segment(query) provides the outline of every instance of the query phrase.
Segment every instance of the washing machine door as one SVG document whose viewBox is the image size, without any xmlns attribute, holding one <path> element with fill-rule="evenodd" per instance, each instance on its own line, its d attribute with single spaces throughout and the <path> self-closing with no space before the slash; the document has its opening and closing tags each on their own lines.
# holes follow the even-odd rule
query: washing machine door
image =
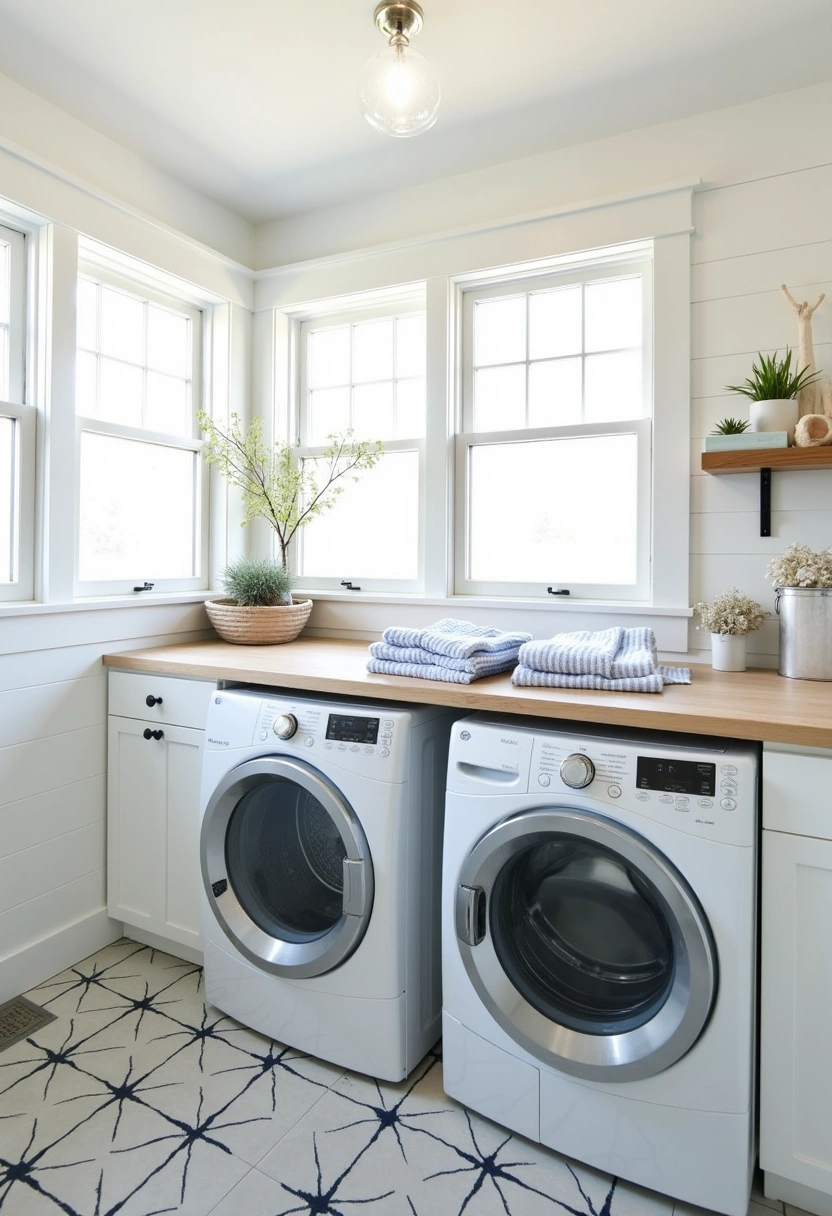
<svg viewBox="0 0 832 1216">
<path fill-rule="evenodd" d="M 543 1062 L 568 1074 L 598 1081 L 632 1081 L 655 1075 L 682 1057 L 700 1036 L 710 1016 L 717 990 L 717 950 L 703 910 L 686 880 L 661 852 L 636 833 L 596 812 L 558 807 L 518 813 L 495 826 L 476 845 L 463 865 L 456 890 L 456 935 L 467 972 L 486 1007 L 510 1036 Z"/>
<path fill-rule="evenodd" d="M 312 766 L 288 757 L 268 756 L 245 762 L 231 771 L 217 787 L 204 813 L 201 836 L 201 865 L 206 896 L 217 922 L 235 947 L 256 966 L 274 975 L 302 978 L 324 974 L 344 962 L 360 943 L 370 919 L 374 890 L 373 867 L 366 837 L 355 813 L 339 790 Z"/>
</svg>

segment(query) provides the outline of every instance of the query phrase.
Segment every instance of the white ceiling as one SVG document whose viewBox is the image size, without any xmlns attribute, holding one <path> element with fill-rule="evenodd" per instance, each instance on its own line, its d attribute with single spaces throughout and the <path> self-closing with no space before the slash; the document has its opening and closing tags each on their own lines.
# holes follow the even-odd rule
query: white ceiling
<svg viewBox="0 0 832 1216">
<path fill-rule="evenodd" d="M 372 0 L 0 0 L 0 71 L 41 96 L 251 221 L 259 222 L 409 185 L 832 78 L 832 5 L 829 0 L 529 0 L 423 0 L 426 24 L 415 45 L 435 64 L 442 82 L 443 102 L 438 123 L 430 132 L 410 140 L 392 140 L 369 129 L 356 108 L 356 80 L 363 62 L 384 45 L 372 22 Z"/>
</svg>

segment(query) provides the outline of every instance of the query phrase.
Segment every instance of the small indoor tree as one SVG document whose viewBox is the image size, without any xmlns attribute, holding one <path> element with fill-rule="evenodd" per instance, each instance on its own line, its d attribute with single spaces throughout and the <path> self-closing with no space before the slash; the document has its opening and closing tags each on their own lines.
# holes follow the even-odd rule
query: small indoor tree
<svg viewBox="0 0 832 1216">
<path fill-rule="evenodd" d="M 352 432 L 330 436 L 330 444 L 322 455 L 298 460 L 296 452 L 285 442 L 277 441 L 271 446 L 264 441 L 262 420 L 254 419 L 245 431 L 236 412 L 231 414 L 228 429 L 224 430 L 203 410 L 198 415 L 199 424 L 208 439 L 202 453 L 208 463 L 218 469 L 230 483 L 242 490 L 245 523 L 257 517 L 265 519 L 275 531 L 281 565 L 287 566 L 289 545 L 298 531 L 333 506 L 348 480 L 356 480 L 359 474 L 372 468 L 384 452 L 381 441 L 353 441 Z"/>
</svg>

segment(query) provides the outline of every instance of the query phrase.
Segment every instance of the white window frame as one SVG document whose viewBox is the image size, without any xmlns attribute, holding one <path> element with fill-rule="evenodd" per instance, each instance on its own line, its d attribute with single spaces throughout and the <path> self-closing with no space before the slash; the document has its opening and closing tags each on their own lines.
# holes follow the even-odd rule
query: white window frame
<svg viewBox="0 0 832 1216">
<path fill-rule="evenodd" d="M 192 367 L 192 435 L 187 437 L 152 431 L 75 414 L 74 593 L 76 597 L 118 595 L 134 591 L 149 580 L 157 594 L 199 591 L 208 588 L 209 546 L 209 520 L 208 469 L 200 454 L 204 443 L 199 434 L 196 413 L 203 405 L 203 386 L 207 379 L 203 356 L 208 346 L 205 311 L 189 299 L 163 292 L 141 280 L 121 273 L 104 265 L 98 257 L 93 261 L 79 259 L 78 274 L 127 293 L 137 298 L 187 315 L 191 321 Z M 194 504 L 194 552 L 197 569 L 192 577 L 175 579 L 156 578 L 152 571 L 137 569 L 134 577 L 108 580 L 81 580 L 79 568 L 80 541 L 81 466 L 80 462 L 82 436 L 86 433 L 110 436 L 193 452 L 195 457 Z"/>
<path fill-rule="evenodd" d="M 0 223 L 0 240 L 10 246 L 9 380 L 9 401 L 0 400 L 0 418 L 10 419 L 13 423 L 14 467 L 11 512 L 12 582 L 0 584 L 0 601 L 32 600 L 34 589 L 35 455 L 36 415 L 26 374 L 28 298 L 27 285 L 27 234 L 17 229 Z"/>
<path fill-rule="evenodd" d="M 531 276 L 525 268 L 459 284 L 457 350 L 459 354 L 459 429 L 455 438 L 454 501 L 454 595 L 551 600 L 549 585 L 560 591 L 568 587 L 570 604 L 578 600 L 651 603 L 653 375 L 653 280 L 652 245 L 645 244 L 640 250 L 601 255 L 555 269 L 542 266 Z M 469 470 L 473 450 L 488 445 L 631 433 L 636 437 L 638 477 L 637 510 L 637 577 L 634 585 L 602 584 L 579 584 L 565 579 L 553 568 L 549 577 L 539 582 L 487 581 L 468 578 L 470 529 Z M 500 431 L 473 431 L 473 316 L 478 301 L 530 294 L 547 289 L 638 275 L 642 278 L 642 372 L 643 414 L 635 419 L 612 423 L 586 423 L 540 428 L 511 428 Z"/>
<path fill-rule="evenodd" d="M 306 347 L 309 334 L 318 330 L 384 318 L 396 318 L 416 313 L 425 313 L 424 294 L 410 292 L 405 295 L 398 294 L 362 305 L 351 298 L 345 299 L 343 308 L 332 307 L 338 302 L 330 301 L 327 311 L 306 311 L 293 317 L 294 382 L 296 387 L 291 428 L 298 462 L 323 454 L 327 445 L 312 445 L 307 442 L 305 405 L 308 395 Z M 293 540 L 290 561 L 299 590 L 343 591 L 346 582 L 357 583 L 361 591 L 368 592 L 421 595 L 425 588 L 425 559 L 427 464 L 425 438 L 384 440 L 384 455 L 400 452 L 417 452 L 419 464 L 418 487 L 419 498 L 418 513 L 417 573 L 414 579 L 372 579 L 345 568 L 329 578 L 318 576 L 300 576 L 305 527 L 300 529 Z M 429 409 L 426 409 L 426 426 L 428 426 Z"/>
</svg>

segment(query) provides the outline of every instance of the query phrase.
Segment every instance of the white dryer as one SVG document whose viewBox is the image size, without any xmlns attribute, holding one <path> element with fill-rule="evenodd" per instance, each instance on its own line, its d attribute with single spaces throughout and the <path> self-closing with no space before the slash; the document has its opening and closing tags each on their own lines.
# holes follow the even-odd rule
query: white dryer
<svg viewBox="0 0 832 1216">
<path fill-rule="evenodd" d="M 611 1174 L 730 1216 L 746 1216 L 755 1151 L 756 958 L 759 746 L 749 743 L 514 719 L 502 722 L 478 715 L 454 724 L 450 747 L 443 872 L 443 1048 L 445 1087 L 449 1095 L 510 1129 Z"/>
<path fill-rule="evenodd" d="M 235 689 L 216 692 L 209 706 L 203 764 L 201 808 L 202 919 L 206 998 L 220 1009 L 266 1035 L 325 1060 L 384 1079 L 400 1080 L 412 1069 L 439 1036 L 441 1011 L 439 911 L 443 805 L 450 713 L 438 709 L 317 699 L 289 692 Z"/>
</svg>

